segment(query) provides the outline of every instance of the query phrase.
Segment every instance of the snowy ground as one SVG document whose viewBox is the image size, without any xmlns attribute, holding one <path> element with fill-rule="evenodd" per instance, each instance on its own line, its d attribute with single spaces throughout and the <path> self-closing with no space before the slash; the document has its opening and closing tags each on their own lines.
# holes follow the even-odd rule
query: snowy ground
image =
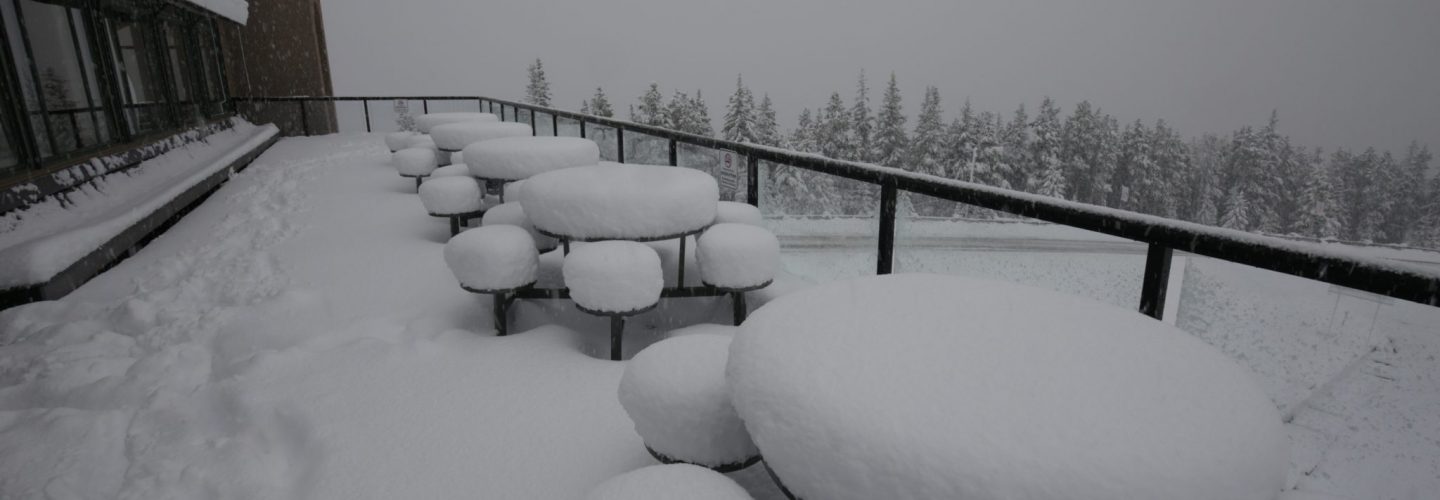
<svg viewBox="0 0 1440 500">
<path fill-rule="evenodd" d="M 440 256 L 448 231 L 444 221 L 425 215 L 411 181 L 395 175 L 378 134 L 284 139 L 162 238 L 65 299 L 0 312 L 0 497 L 113 498 L 571 498 L 611 476 L 652 463 L 615 397 L 623 365 L 603 360 L 607 323 L 556 301 L 521 302 L 511 338 L 491 336 L 488 301 L 459 290 Z M 1177 267 L 1178 325 L 1217 345 L 1253 369 L 1282 410 L 1293 415 L 1293 481 L 1303 489 L 1360 498 L 1431 498 L 1440 480 L 1440 309 L 1333 291 L 1330 286 L 1193 257 Z M 1054 288 L 1133 308 L 1144 257 L 1100 238 L 994 234 L 1013 243 L 958 250 L 937 242 L 956 227 L 902 230 L 896 268 L 999 277 Z M 790 273 L 817 281 L 874 271 L 872 239 L 814 230 L 806 235 L 778 231 L 787 247 L 783 264 Z M 675 328 L 701 321 L 724 322 L 730 304 L 714 299 L 684 299 L 635 319 L 626 340 L 629 352 Z M 759 498 L 777 497 L 758 468 L 734 475 Z M 1015 241 L 1083 240 L 1033 251 L 1014 251 Z"/>
</svg>

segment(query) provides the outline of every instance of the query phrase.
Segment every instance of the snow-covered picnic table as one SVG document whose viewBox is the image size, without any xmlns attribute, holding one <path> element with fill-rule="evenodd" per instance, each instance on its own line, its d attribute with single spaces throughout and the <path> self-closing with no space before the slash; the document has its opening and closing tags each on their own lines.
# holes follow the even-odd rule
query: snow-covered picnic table
<svg viewBox="0 0 1440 500">
<path fill-rule="evenodd" d="M 1283 490 L 1288 456 L 1287 439 L 1277 410 L 1248 372 L 1212 347 L 1175 328 L 1130 311 L 1063 294 L 1005 282 L 937 275 L 894 275 L 827 284 L 774 300 L 748 318 L 733 341 L 726 371 L 733 403 L 773 473 L 796 497 L 836 499 L 897 498 L 1241 499 L 1270 500 Z"/>
</svg>

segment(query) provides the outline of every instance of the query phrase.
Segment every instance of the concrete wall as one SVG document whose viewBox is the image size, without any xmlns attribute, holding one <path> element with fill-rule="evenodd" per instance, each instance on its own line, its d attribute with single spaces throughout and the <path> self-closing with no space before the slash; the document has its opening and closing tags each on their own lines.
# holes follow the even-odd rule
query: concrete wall
<svg viewBox="0 0 1440 500">
<path fill-rule="evenodd" d="M 319 0 L 250 0 L 249 21 L 243 26 L 229 22 L 221 22 L 220 33 L 230 96 L 332 96 L 333 92 Z M 301 104 L 294 102 L 262 103 L 239 102 L 237 108 L 238 113 L 255 123 L 275 123 L 286 136 L 304 135 L 308 126 L 308 134 L 324 134 L 336 131 L 335 107 L 329 103 L 310 103 L 305 105 L 302 123 Z"/>
</svg>

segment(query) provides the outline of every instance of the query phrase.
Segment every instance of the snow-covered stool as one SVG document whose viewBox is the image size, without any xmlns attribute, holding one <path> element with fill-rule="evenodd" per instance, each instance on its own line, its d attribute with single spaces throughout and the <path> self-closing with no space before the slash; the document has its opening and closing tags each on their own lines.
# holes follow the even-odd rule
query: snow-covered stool
<svg viewBox="0 0 1440 500">
<path fill-rule="evenodd" d="M 424 178 L 428 177 L 438 167 L 435 150 L 421 147 L 412 147 L 398 151 L 391 156 L 400 176 L 414 179 L 418 191 Z"/>
<path fill-rule="evenodd" d="M 417 133 L 412 131 L 398 131 L 389 133 L 384 138 L 386 144 L 391 153 L 404 149 L 409 146 L 410 140 Z"/>
<path fill-rule="evenodd" d="M 530 177 L 520 189 L 520 200 L 528 217 L 540 232 L 559 238 L 563 245 L 570 241 L 593 241 L 610 240 L 655 241 L 680 239 L 678 284 L 683 287 L 687 236 L 699 233 L 715 221 L 718 198 L 718 186 L 714 178 L 699 170 L 665 166 L 614 164 L 601 164 L 550 171 Z"/>
<path fill-rule="evenodd" d="M 735 325 L 739 325 L 745 320 L 746 310 L 744 292 L 761 289 L 771 284 L 779 267 L 780 257 L 780 245 L 777 238 L 768 230 L 752 225 L 737 223 L 722 223 L 709 227 L 698 239 L 697 252 L 702 282 L 730 294 L 732 299 Z"/>
<path fill-rule="evenodd" d="M 465 156 L 470 159 L 469 165 L 474 176 L 487 179 L 510 181 L 526 179 L 538 174 L 571 167 L 595 165 L 599 162 L 599 149 L 597 144 L 589 139 L 570 137 L 548 137 L 522 137 L 499 139 L 473 144 L 465 148 Z"/>
<path fill-rule="evenodd" d="M 492 122 L 466 121 L 437 125 L 432 128 L 430 133 L 442 155 L 448 156 L 456 153 L 460 153 L 469 145 L 480 142 L 494 139 L 514 137 L 532 137 L 533 129 L 527 124 L 508 122 Z"/>
<path fill-rule="evenodd" d="M 447 177 L 451 176 L 466 177 L 470 177 L 468 168 L 462 164 L 453 164 L 437 168 L 431 172 L 430 177 Z"/>
<path fill-rule="evenodd" d="M 627 241 L 603 241 L 580 246 L 565 258 L 562 268 L 563 279 L 577 308 L 586 313 L 609 317 L 611 321 L 611 360 L 620 360 L 625 317 L 648 311 L 657 305 L 664 285 L 661 263 L 655 250 L 644 244 Z M 494 227 L 511 227 L 522 232 L 521 228 L 509 226 Z"/>
<path fill-rule="evenodd" d="M 597 485 L 584 496 L 584 500 L 669 500 L 680 499 L 703 500 L 753 500 L 746 490 L 734 481 L 720 473 L 697 466 L 682 464 L 648 466 L 616 476 Z"/>
<path fill-rule="evenodd" d="M 726 201 L 720 201 L 717 205 L 715 224 L 731 223 L 746 224 L 754 226 L 763 226 L 763 217 L 758 207 L 745 203 Z"/>
<path fill-rule="evenodd" d="M 457 176 L 433 177 L 423 182 L 418 189 L 423 206 L 431 216 L 449 219 L 451 236 L 458 235 L 462 224 L 467 224 L 470 219 L 481 217 L 484 213 L 483 194 L 477 182 L 468 176 Z"/>
<path fill-rule="evenodd" d="M 499 336 L 507 335 L 508 307 L 516 291 L 533 286 L 537 278 L 539 259 L 531 235 L 522 228 L 506 225 L 496 225 L 469 229 L 451 238 L 444 248 L 444 259 L 462 288 L 472 293 L 493 295 L 494 304 L 495 328 Z"/>
<path fill-rule="evenodd" d="M 725 377 L 725 368 L 731 339 L 726 335 L 696 334 L 666 339 L 645 348 L 628 363 L 619 385 L 618 398 L 649 452 L 662 463 L 689 463 L 722 472 L 731 472 L 751 466 L 761 459 L 759 452 L 730 401 L 729 390 Z"/>
<path fill-rule="evenodd" d="M 438 151 L 435 143 L 432 137 L 427 134 L 416 134 L 410 136 L 406 143 L 405 148 L 427 148 Z"/>
<path fill-rule="evenodd" d="M 1002 281 L 939 275 L 903 274 L 832 282 L 790 294 L 759 309 L 737 330 L 725 369 L 732 402 L 768 465 L 793 495 L 806 499 L 947 498 L 987 499 L 1062 498 L 1073 500 L 1148 499 L 1187 500 L 1276 498 L 1285 487 L 1290 455 L 1281 416 L 1252 373 L 1215 348 L 1181 330 L 1135 312 L 1083 298 Z"/>
<path fill-rule="evenodd" d="M 537 231 L 525 215 L 522 206 L 517 202 L 506 202 L 487 209 L 482 218 L 482 225 L 486 226 L 495 225 L 510 225 L 520 227 L 528 231 L 534 240 L 538 251 L 544 253 L 551 251 L 559 246 L 559 242 L 555 238 L 541 234 Z"/>
<path fill-rule="evenodd" d="M 519 190 L 525 181 L 521 180 L 513 181 L 504 184 L 501 191 L 501 202 L 519 202 Z"/>
<path fill-rule="evenodd" d="M 423 134 L 430 134 L 434 127 L 444 124 L 466 122 L 500 122 L 499 117 L 491 113 L 477 112 L 439 112 L 423 114 L 415 117 L 416 129 Z"/>
</svg>

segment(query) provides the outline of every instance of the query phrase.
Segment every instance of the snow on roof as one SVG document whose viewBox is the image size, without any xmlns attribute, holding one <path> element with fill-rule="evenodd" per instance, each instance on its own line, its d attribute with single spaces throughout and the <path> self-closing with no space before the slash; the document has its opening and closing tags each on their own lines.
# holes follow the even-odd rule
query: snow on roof
<svg viewBox="0 0 1440 500">
<path fill-rule="evenodd" d="M 214 13 L 240 24 L 246 24 L 248 20 L 248 11 L 249 5 L 248 0 L 185 0 L 203 9 Z"/>
</svg>

